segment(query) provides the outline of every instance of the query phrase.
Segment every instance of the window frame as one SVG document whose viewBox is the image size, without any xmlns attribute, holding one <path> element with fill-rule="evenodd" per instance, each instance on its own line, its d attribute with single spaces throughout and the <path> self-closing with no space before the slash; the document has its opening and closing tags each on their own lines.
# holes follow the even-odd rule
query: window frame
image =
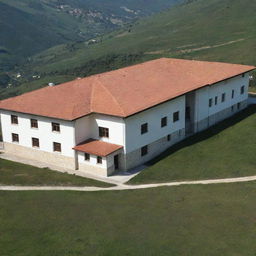
<svg viewBox="0 0 256 256">
<path fill-rule="evenodd" d="M 225 102 L 226 98 L 226 93 L 222 93 L 221 101 L 222 103 Z"/>
<path fill-rule="evenodd" d="M 243 86 L 245 85 L 241 86 L 240 90 L 240 94 L 243 95 L 245 92 L 245 86 Z"/>
<path fill-rule="evenodd" d="M 57 142 L 53 142 L 53 152 L 56 152 L 61 153 L 62 151 L 61 143 Z"/>
<path fill-rule="evenodd" d="M 167 116 L 163 117 L 161 119 L 161 128 L 166 127 L 168 122 Z"/>
<path fill-rule="evenodd" d="M 102 164 L 103 162 L 103 158 L 101 156 L 97 156 L 97 164 Z"/>
<path fill-rule="evenodd" d="M 148 133 L 148 123 L 144 123 L 142 124 L 141 125 L 141 135 L 146 134 L 144 133 Z"/>
<path fill-rule="evenodd" d="M 11 124 L 16 125 L 20 124 L 19 123 L 18 116 L 16 115 L 11 115 Z"/>
<path fill-rule="evenodd" d="M 38 129 L 38 120 L 36 119 L 30 119 L 31 128 L 36 129 Z"/>
<path fill-rule="evenodd" d="M 15 143 L 19 143 L 19 134 L 13 133 L 12 134 L 12 142 Z"/>
<path fill-rule="evenodd" d="M 148 153 L 148 145 L 144 145 L 146 146 L 141 147 L 141 157 L 146 156 Z"/>
<path fill-rule="evenodd" d="M 218 96 L 215 96 L 215 105 L 219 104 L 218 103 Z"/>
<path fill-rule="evenodd" d="M 211 97 L 209 100 L 209 107 L 210 109 L 213 105 L 213 99 Z"/>
<path fill-rule="evenodd" d="M 32 143 L 32 147 L 35 148 L 40 148 L 40 143 L 39 138 L 32 137 L 31 139 Z M 36 140 L 36 144 L 35 142 Z"/>
<path fill-rule="evenodd" d="M 235 90 L 233 88 L 232 91 L 231 99 L 234 99 L 235 94 Z"/>
<path fill-rule="evenodd" d="M 109 128 L 104 127 L 99 127 L 98 129 L 100 139 L 101 138 L 109 138 Z"/>
<path fill-rule="evenodd" d="M 88 153 L 84 153 L 84 160 L 86 161 L 90 161 L 90 154 Z"/>
<path fill-rule="evenodd" d="M 52 122 L 52 132 L 55 132 L 60 133 L 61 129 L 60 128 L 60 123 Z"/>
<path fill-rule="evenodd" d="M 173 113 L 173 121 L 174 123 L 179 121 L 180 119 L 180 117 L 179 112 L 181 111 L 177 111 Z"/>
</svg>

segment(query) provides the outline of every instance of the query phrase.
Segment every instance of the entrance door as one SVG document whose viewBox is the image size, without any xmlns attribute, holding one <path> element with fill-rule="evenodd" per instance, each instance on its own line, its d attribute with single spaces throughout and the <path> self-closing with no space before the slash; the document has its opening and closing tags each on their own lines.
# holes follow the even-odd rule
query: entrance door
<svg viewBox="0 0 256 256">
<path fill-rule="evenodd" d="M 116 171 L 119 167 L 119 159 L 118 155 L 115 155 L 114 158 L 114 163 L 115 169 Z"/>
</svg>

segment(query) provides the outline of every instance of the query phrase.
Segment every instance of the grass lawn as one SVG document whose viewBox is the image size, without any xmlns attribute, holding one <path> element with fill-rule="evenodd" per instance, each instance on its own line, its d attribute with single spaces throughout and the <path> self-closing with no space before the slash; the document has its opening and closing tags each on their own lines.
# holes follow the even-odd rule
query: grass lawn
<svg viewBox="0 0 256 256">
<path fill-rule="evenodd" d="M 250 107 L 233 117 L 218 124 L 205 131 L 195 135 L 175 145 L 153 160 L 149 164 L 150 166 L 134 178 L 128 182 L 131 184 L 164 182 L 169 181 L 194 180 L 202 179 L 223 178 L 256 175 L 256 159 L 255 155 L 256 149 L 256 106 L 250 106 Z"/>
<path fill-rule="evenodd" d="M 90 186 L 109 187 L 113 185 L 102 182 L 77 176 L 50 170 L 51 169 L 45 168 L 38 168 L 28 165 L 18 163 L 6 160 L 0 159 L 0 184 L 3 185 L 49 185 L 84 186 Z"/>
<path fill-rule="evenodd" d="M 237 184 L 200 185 L 150 189 L 133 191 L 84 192 L 0 192 L 0 247 L 2 256 L 26 256 L 30 255 L 37 256 L 49 255 L 54 256 L 71 256 L 88 255 L 99 256 L 134 255 L 161 256 L 165 255 L 180 256 L 196 256 L 200 255 L 215 256 L 223 255 L 228 256 L 254 256 L 256 251 L 255 235 L 256 231 L 256 225 L 255 182 Z"/>
</svg>

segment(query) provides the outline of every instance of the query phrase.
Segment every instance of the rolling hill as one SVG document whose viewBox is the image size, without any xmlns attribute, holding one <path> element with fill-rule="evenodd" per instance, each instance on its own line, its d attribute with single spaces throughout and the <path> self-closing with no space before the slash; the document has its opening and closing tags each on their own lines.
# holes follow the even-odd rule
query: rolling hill
<svg viewBox="0 0 256 256">
<path fill-rule="evenodd" d="M 71 42 L 78 42 L 85 41 L 122 26 L 139 18 L 162 10 L 168 8 L 179 0 L 117 0 L 21 0 L 0 0 L 0 70 L 9 70 L 14 64 L 19 63 L 27 57 L 59 44 Z"/>
<path fill-rule="evenodd" d="M 62 82 L 78 76 L 86 76 L 91 74 L 113 69 L 150 59 L 158 58 L 163 56 L 170 57 L 216 61 L 220 61 L 256 65 L 256 16 L 253 14 L 256 9 L 256 1 L 244 0 L 195 0 L 174 7 L 167 11 L 138 21 L 132 25 L 131 24 L 122 29 L 103 36 L 99 42 L 89 45 L 83 42 L 79 43 L 67 44 L 59 45 L 33 57 L 26 65 L 17 68 L 16 72 L 23 72 L 23 86 L 16 88 L 12 88 L 0 91 L 2 98 L 10 96 L 39 87 L 43 86 L 48 82 Z M 35 74 L 40 74 L 40 79 L 30 79 Z"/>
</svg>

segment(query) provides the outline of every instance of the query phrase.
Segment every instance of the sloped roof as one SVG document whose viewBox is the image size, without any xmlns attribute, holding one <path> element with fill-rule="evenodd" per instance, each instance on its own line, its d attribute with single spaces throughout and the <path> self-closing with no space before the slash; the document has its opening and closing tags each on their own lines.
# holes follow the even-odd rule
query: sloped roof
<svg viewBox="0 0 256 256">
<path fill-rule="evenodd" d="M 47 87 L 27 93 L 19 96 L 4 100 L 0 102 L 0 109 L 10 110 L 14 111 L 68 120 L 73 120 L 92 113 L 99 113 L 122 117 L 126 117 L 149 108 L 193 90 L 233 77 L 246 72 L 252 71 L 255 67 L 251 66 L 214 62 L 196 61 L 166 58 L 159 59 L 96 75 L 76 80 L 52 87 Z"/>
<path fill-rule="evenodd" d="M 87 140 L 74 147 L 73 149 L 77 151 L 84 152 L 86 153 L 95 155 L 105 157 L 118 150 L 124 147 L 122 146 L 105 142 L 93 139 L 88 139 L 90 140 Z"/>
</svg>

